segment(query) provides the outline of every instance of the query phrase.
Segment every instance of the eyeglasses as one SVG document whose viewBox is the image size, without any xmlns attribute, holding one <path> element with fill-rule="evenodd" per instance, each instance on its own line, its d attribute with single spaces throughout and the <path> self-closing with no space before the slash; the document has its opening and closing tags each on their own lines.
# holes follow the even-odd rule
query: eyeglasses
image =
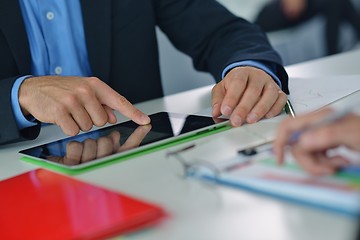
<svg viewBox="0 0 360 240">
<path fill-rule="evenodd" d="M 202 159 L 194 158 L 191 162 L 186 160 L 181 154 L 182 153 L 188 150 L 192 149 L 197 145 L 194 144 L 187 146 L 178 150 L 172 151 L 170 151 L 166 153 L 166 157 L 174 157 L 182 166 L 183 172 L 182 177 L 186 177 L 190 176 L 193 177 L 197 177 L 197 173 L 199 173 L 200 168 L 203 169 L 207 169 L 213 173 L 214 175 L 214 179 L 217 179 L 218 174 L 220 174 L 220 173 L 216 167 L 211 163 Z"/>
<path fill-rule="evenodd" d="M 231 171 L 250 164 L 264 154 L 268 155 L 272 148 L 268 141 L 260 144 L 243 149 L 238 150 L 238 154 L 235 158 L 231 159 L 226 159 L 219 161 L 215 163 L 202 159 L 198 158 L 186 159 L 183 155 L 184 152 L 194 149 L 196 147 L 195 143 L 177 150 L 167 152 L 166 155 L 167 158 L 173 157 L 175 159 L 181 164 L 183 170 L 182 177 L 187 177 L 191 176 L 200 179 L 205 179 L 201 176 L 211 176 L 206 179 L 211 181 L 209 182 L 218 182 L 222 173 Z"/>
</svg>

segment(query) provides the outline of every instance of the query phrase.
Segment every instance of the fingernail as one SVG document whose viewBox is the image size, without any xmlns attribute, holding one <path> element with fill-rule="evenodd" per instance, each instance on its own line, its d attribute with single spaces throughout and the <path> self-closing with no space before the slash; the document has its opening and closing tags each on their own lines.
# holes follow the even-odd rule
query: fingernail
<svg viewBox="0 0 360 240">
<path fill-rule="evenodd" d="M 145 124 L 149 124 L 150 122 L 150 118 L 146 115 L 144 115 L 146 114 L 142 115 L 140 119 L 141 121 L 141 123 L 145 125 Z"/>
<path fill-rule="evenodd" d="M 248 114 L 247 118 L 247 122 L 251 123 L 255 123 L 258 119 L 258 115 L 254 113 L 250 112 L 252 113 Z"/>
<path fill-rule="evenodd" d="M 141 133 L 148 133 L 151 129 L 152 128 L 151 124 L 145 124 L 147 125 L 142 126 L 140 130 L 143 132 Z"/>
<path fill-rule="evenodd" d="M 238 116 L 234 116 L 231 120 L 232 125 L 236 127 L 237 127 L 242 125 L 242 121 L 241 117 Z"/>
<path fill-rule="evenodd" d="M 222 114 L 226 116 L 230 116 L 232 112 L 232 110 L 229 106 L 225 105 L 225 106 L 221 108 L 221 110 Z"/>
</svg>

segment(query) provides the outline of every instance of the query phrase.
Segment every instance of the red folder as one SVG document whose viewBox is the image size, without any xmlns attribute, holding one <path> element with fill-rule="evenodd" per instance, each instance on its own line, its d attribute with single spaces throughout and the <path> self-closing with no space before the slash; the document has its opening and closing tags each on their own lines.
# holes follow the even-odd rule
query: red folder
<svg viewBox="0 0 360 240">
<path fill-rule="evenodd" d="M 165 212 L 161 208 L 146 202 L 96 186 L 62 175 L 42 169 L 37 169 L 0 182 L 0 239 L 99 239 L 119 235 L 148 226 L 157 222 L 165 216 Z"/>
</svg>

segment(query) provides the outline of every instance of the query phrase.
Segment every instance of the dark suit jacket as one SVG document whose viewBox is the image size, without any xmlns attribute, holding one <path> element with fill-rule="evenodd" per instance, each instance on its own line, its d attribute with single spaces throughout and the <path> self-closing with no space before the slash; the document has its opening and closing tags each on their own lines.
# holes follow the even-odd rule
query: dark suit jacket
<svg viewBox="0 0 360 240">
<path fill-rule="evenodd" d="M 160 79 L 157 42 L 155 31 L 156 24 L 162 29 L 177 48 L 192 57 L 196 69 L 210 72 L 216 80 L 220 81 L 222 69 L 230 63 L 243 60 L 257 60 L 270 62 L 277 66 L 277 74 L 283 83 L 283 90 L 287 91 L 287 76 L 277 53 L 273 51 L 263 33 L 255 26 L 230 14 L 227 10 L 214 0 L 81 0 L 83 19 L 88 53 L 93 75 L 101 79 L 133 103 L 139 102 L 164 96 Z M 0 144 L 36 138 L 40 130 L 40 125 L 19 131 L 15 122 L 10 102 L 10 93 L 14 81 L 20 76 L 31 74 L 31 61 L 29 45 L 18 1 L 12 0 L 1 0 L 0 6 Z"/>
</svg>

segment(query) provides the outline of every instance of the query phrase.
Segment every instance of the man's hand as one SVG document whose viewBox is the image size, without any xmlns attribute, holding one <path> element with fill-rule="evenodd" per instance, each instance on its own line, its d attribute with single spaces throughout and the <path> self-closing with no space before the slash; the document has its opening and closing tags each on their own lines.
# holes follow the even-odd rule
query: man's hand
<svg viewBox="0 0 360 240">
<path fill-rule="evenodd" d="M 239 126 L 246 122 L 251 123 L 255 123 L 264 117 L 269 118 L 276 116 L 281 112 L 287 100 L 287 96 L 286 95 L 269 75 L 263 71 L 253 67 L 238 67 L 231 70 L 222 81 L 215 85 L 212 91 L 212 104 L 213 116 L 216 117 L 222 115 L 230 117 L 230 121 L 233 126 Z"/>
<path fill-rule="evenodd" d="M 19 102 L 24 115 L 30 114 L 41 122 L 57 124 L 62 129 L 65 134 L 72 136 L 78 134 L 80 130 L 85 131 L 89 131 L 94 125 L 98 126 L 102 126 L 108 123 L 116 123 L 116 117 L 112 110 L 116 110 L 137 123 L 141 125 L 148 124 L 150 121 L 149 117 L 136 108 L 122 96 L 112 89 L 102 81 L 94 77 L 87 78 L 83 77 L 69 77 L 47 76 L 35 77 L 26 79 L 22 84 L 19 91 Z"/>
<path fill-rule="evenodd" d="M 311 125 L 319 121 L 331 112 L 330 108 L 319 112 L 298 117 L 295 119 L 285 119 L 279 126 L 273 147 L 279 163 L 282 164 L 284 161 L 284 154 L 285 148 L 289 143 L 289 138 L 296 132 L 303 131 L 303 132 L 297 142 L 290 144 L 291 152 L 300 165 L 307 171 L 312 174 L 316 175 L 333 174 L 338 168 L 349 164 L 348 160 L 341 156 L 329 156 L 328 151 L 336 148 L 340 146 L 345 146 L 353 150 L 360 152 L 360 116 L 354 115 L 350 115 L 333 123 L 314 129 L 308 129 Z"/>
</svg>

